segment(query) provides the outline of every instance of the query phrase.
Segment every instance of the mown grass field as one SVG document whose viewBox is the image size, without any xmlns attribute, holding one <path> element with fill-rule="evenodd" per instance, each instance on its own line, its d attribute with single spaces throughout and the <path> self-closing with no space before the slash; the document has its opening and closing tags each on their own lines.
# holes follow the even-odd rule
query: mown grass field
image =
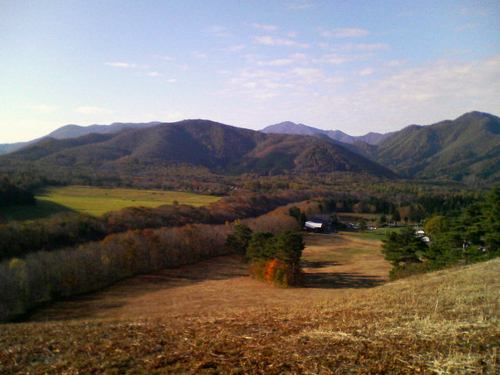
<svg viewBox="0 0 500 375">
<path fill-rule="evenodd" d="M 388 267 L 377 251 L 375 242 L 352 233 L 340 235 L 307 235 L 305 252 L 306 286 L 301 288 L 277 288 L 245 276 L 245 266 L 236 258 L 221 257 L 153 275 L 144 275 L 121 282 L 101 292 L 62 303 L 32 317 L 32 322 L 0 325 L 0 374 L 72 374 L 83 373 L 106 374 L 454 374 L 498 374 L 500 363 L 500 259 L 409 278 L 395 282 L 387 282 Z M 344 251 L 353 251 L 343 260 L 332 256 Z"/>
<path fill-rule="evenodd" d="M 220 197 L 209 196 L 183 192 L 128 189 L 107 189 L 84 186 L 67 186 L 63 187 L 51 187 L 43 189 L 36 194 L 37 206 L 18 206 L 1 209 L 0 214 L 10 220 L 32 220 L 60 212 L 73 211 L 87 213 L 98 217 L 108 211 L 113 211 L 132 206 L 155 207 L 166 204 L 171 204 L 175 201 L 181 204 L 187 204 L 197 206 L 208 204 L 217 201 Z"/>
</svg>

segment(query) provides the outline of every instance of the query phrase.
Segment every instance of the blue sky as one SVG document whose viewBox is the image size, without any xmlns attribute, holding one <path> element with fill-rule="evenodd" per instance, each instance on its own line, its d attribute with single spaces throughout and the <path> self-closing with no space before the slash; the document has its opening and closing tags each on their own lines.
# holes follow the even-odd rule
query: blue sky
<svg viewBox="0 0 500 375">
<path fill-rule="evenodd" d="M 85 125 L 118 122 L 174 121 L 201 118 L 257 130 L 287 120 L 323 129 L 340 130 L 352 135 L 398 130 L 412 123 L 425 125 L 446 119 L 453 119 L 468 111 L 477 110 L 500 115 L 500 2 L 484 0 L 401 1 L 271 0 L 136 0 L 45 0 L 41 1 L 1 0 L 0 5 L 0 144 L 31 140 L 67 124 Z"/>
</svg>

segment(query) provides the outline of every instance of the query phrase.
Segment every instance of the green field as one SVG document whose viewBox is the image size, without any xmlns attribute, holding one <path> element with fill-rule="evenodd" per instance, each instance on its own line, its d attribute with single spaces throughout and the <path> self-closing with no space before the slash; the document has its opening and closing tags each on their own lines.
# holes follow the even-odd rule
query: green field
<svg viewBox="0 0 500 375">
<path fill-rule="evenodd" d="M 30 206 L 15 206 L 0 210 L 0 215 L 9 220 L 31 220 L 42 218 L 55 213 L 73 211 L 87 213 L 95 216 L 99 216 L 107 212 L 133 206 L 156 207 L 166 204 L 171 204 L 175 201 L 181 204 L 187 204 L 195 206 L 205 205 L 217 201 L 220 197 L 209 196 L 183 192 L 127 189 L 110 189 L 82 186 L 68 186 L 66 187 L 51 187 L 43 189 L 36 194 L 37 203 L 36 207 Z"/>
</svg>

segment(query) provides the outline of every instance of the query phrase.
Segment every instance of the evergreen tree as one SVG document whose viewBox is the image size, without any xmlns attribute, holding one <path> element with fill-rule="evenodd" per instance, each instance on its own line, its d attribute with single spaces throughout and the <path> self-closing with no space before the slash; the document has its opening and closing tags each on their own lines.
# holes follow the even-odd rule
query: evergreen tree
<svg viewBox="0 0 500 375">
<path fill-rule="evenodd" d="M 274 246 L 276 239 L 274 235 L 270 232 L 256 232 L 253 233 L 249 242 L 246 254 L 247 261 L 252 262 L 260 260 L 270 260 L 275 258 L 275 246 Z"/>
<path fill-rule="evenodd" d="M 275 257 L 279 258 L 285 262 L 293 266 L 298 266 L 300 259 L 302 255 L 302 252 L 305 247 L 303 240 L 302 235 L 299 233 L 291 231 L 282 231 L 277 237 L 274 243 L 275 253 Z"/>
<path fill-rule="evenodd" d="M 247 225 L 241 224 L 239 222 L 235 225 L 233 233 L 229 235 L 227 239 L 226 244 L 231 250 L 241 255 L 245 255 L 252 235 L 252 231 Z"/>
<path fill-rule="evenodd" d="M 415 231 L 410 227 L 406 227 L 401 230 L 402 231 L 389 233 L 386 239 L 382 240 L 382 251 L 385 255 L 385 259 L 391 263 L 396 268 L 407 265 L 411 263 L 420 263 L 420 255 L 427 250 L 427 245 L 423 240 L 415 235 Z"/>
</svg>

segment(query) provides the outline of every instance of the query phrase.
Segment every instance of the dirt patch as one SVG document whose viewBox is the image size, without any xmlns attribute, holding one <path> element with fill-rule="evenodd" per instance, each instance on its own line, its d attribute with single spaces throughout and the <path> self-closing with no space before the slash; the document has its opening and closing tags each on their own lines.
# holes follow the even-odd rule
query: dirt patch
<svg viewBox="0 0 500 375">
<path fill-rule="evenodd" d="M 173 269 L 167 269 L 153 275 L 142 275 L 125 280 L 98 292 L 64 301 L 57 302 L 33 314 L 29 320 L 34 321 L 83 319 L 110 319 L 157 318 L 182 315 L 195 315 L 226 310 L 253 309 L 257 310 L 272 307 L 292 308 L 332 297 L 332 293 L 344 293 L 350 289 L 368 288 L 379 285 L 387 280 L 389 267 L 380 253 L 380 245 L 376 242 L 362 239 L 348 234 L 334 235 L 311 234 L 305 236 L 306 246 L 304 257 L 305 285 L 301 288 L 279 288 L 248 277 L 247 265 L 237 256 L 232 255 L 219 257 Z"/>
</svg>

